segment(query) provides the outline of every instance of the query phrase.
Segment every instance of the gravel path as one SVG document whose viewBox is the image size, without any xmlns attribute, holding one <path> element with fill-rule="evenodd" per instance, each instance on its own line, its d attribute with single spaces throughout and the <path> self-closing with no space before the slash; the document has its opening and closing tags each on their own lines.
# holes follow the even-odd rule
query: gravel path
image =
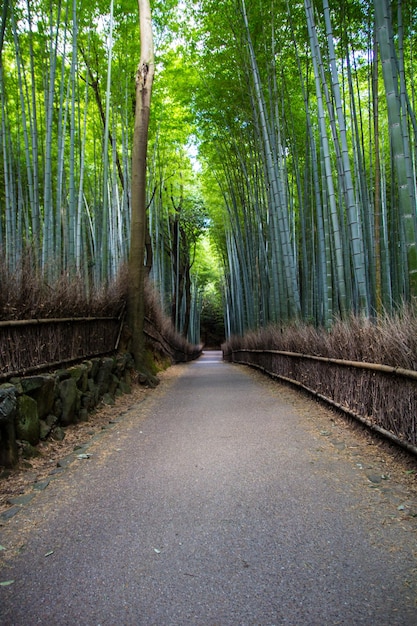
<svg viewBox="0 0 417 626">
<path fill-rule="evenodd" d="M 207 352 L 199 361 L 178 367 L 179 374 L 165 380 L 146 401 L 132 408 L 116 426 L 88 449 L 91 458 L 77 460 L 0 530 L 0 544 L 11 554 L 15 545 L 21 548 L 9 558 L 0 573 L 0 581 L 15 580 L 8 586 L 0 586 L 0 625 L 164 626 L 293 625 L 417 625 L 415 598 L 416 519 L 402 515 L 405 507 L 398 507 L 402 493 L 383 488 L 351 454 L 357 444 L 359 457 L 362 448 L 334 424 L 332 414 L 309 400 L 292 401 L 292 393 L 243 368 L 221 362 L 221 354 Z"/>
</svg>

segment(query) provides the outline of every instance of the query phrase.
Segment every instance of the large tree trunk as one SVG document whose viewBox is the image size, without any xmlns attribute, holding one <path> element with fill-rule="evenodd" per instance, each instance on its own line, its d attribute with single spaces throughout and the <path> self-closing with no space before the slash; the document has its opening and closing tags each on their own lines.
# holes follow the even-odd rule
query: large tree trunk
<svg viewBox="0 0 417 626">
<path fill-rule="evenodd" d="M 145 269 L 144 264 L 146 225 L 146 170 L 148 135 L 151 96 L 154 73 L 154 57 L 151 15 L 149 0 L 138 0 L 140 24 L 141 55 L 136 77 L 136 97 L 135 120 L 132 153 L 131 214 L 131 237 L 129 263 L 128 323 L 132 333 L 132 352 L 137 368 L 143 368 L 144 346 L 144 287 Z"/>
</svg>

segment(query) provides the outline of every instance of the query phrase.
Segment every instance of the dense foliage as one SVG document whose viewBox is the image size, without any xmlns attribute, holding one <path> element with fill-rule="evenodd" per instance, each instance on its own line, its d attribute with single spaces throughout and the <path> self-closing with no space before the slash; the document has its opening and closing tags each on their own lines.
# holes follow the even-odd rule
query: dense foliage
<svg viewBox="0 0 417 626">
<path fill-rule="evenodd" d="M 148 233 L 146 265 L 160 295 L 161 306 L 181 332 L 197 342 L 202 316 L 208 326 L 207 314 L 217 320 L 222 309 L 227 337 L 274 322 L 302 319 L 328 327 L 335 316 L 346 318 L 352 313 L 370 317 L 395 310 L 405 301 L 411 303 L 417 294 L 415 59 L 417 0 L 364 0 L 266 0 L 152 1 L 156 62 L 148 159 Z M 16 272 L 26 251 L 45 282 L 51 285 L 63 274 L 80 278 L 87 292 L 112 280 L 129 255 L 131 150 L 136 68 L 139 57 L 138 13 L 136 0 L 58 0 L 7 0 L 3 3 L 0 34 L 0 246 L 8 273 Z"/>
<path fill-rule="evenodd" d="M 195 54 L 205 80 L 195 97 L 195 111 L 199 121 L 202 158 L 222 193 L 221 208 L 212 212 L 216 235 L 224 258 L 228 334 L 238 334 L 265 324 L 299 318 L 328 327 L 336 316 L 347 317 L 351 312 L 369 317 L 392 310 L 416 297 L 416 126 L 414 98 L 416 2 L 376 0 L 374 6 L 361 0 L 284 2 L 229 0 L 217 7 L 209 0 L 200 2 L 196 17 L 203 45 Z"/>
</svg>

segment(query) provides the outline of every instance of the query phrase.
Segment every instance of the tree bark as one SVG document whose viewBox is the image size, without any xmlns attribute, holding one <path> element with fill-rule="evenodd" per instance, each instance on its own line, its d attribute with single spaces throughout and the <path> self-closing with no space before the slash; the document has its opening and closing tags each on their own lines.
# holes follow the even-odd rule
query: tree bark
<svg viewBox="0 0 417 626">
<path fill-rule="evenodd" d="M 151 13 L 149 0 L 138 0 L 140 23 L 140 60 L 136 76 L 136 90 L 135 121 L 132 152 L 131 211 L 131 230 L 129 264 L 128 322 L 132 335 L 132 352 L 137 369 L 143 367 L 144 351 L 144 317 L 145 313 L 144 300 L 145 258 L 146 212 L 146 169 L 148 136 L 151 96 L 154 73 L 154 55 Z"/>
</svg>

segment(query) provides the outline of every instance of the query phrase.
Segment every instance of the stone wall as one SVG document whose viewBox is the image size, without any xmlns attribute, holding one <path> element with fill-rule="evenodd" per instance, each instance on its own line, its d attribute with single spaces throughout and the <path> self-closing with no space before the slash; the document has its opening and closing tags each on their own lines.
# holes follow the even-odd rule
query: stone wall
<svg viewBox="0 0 417 626">
<path fill-rule="evenodd" d="M 59 440 L 64 437 L 64 428 L 71 424 L 87 420 L 89 411 L 93 410 L 101 401 L 108 404 L 114 403 L 114 397 L 131 392 L 131 375 L 134 365 L 131 355 L 127 353 L 112 357 L 94 358 L 77 365 L 48 374 L 14 378 L 0 386 L 0 466 L 11 467 L 18 462 L 18 448 L 21 447 L 24 455 L 29 456 L 39 441 L 51 437 Z"/>
</svg>

